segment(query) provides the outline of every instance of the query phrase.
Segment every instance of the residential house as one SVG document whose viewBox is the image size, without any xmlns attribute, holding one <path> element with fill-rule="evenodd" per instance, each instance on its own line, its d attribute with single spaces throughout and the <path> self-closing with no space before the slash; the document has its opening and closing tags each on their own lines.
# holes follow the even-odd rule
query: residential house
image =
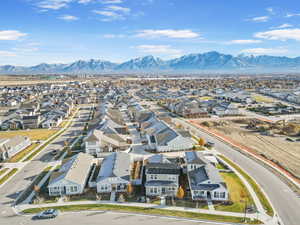
<svg viewBox="0 0 300 225">
<path fill-rule="evenodd" d="M 145 173 L 146 177 L 145 186 L 147 196 L 176 196 L 178 190 L 179 184 L 180 166 L 172 162 L 167 159 L 162 155 L 156 155 L 149 158 L 147 163 L 145 167 Z"/>
<path fill-rule="evenodd" d="M 191 152 L 185 152 L 186 168 L 188 179 L 191 195 L 193 200 L 203 200 L 210 199 L 214 201 L 227 201 L 229 198 L 229 194 L 225 183 L 219 174 L 219 172 L 204 156 L 201 152 L 191 151 Z"/>
<path fill-rule="evenodd" d="M 29 146 L 31 145 L 31 140 L 27 137 L 19 135 L 18 135 L 11 138 L 4 138 L 0 139 L 0 161 L 3 161 L 12 157 Z"/>
<path fill-rule="evenodd" d="M 88 179 L 93 159 L 93 157 L 88 154 L 82 153 L 78 153 L 80 154 L 75 155 L 69 159 L 63 162 L 58 172 L 55 172 L 51 175 L 48 186 L 49 196 L 53 196 L 74 195 L 83 193 Z"/>
<path fill-rule="evenodd" d="M 131 165 L 131 161 L 130 154 L 122 152 L 115 152 L 113 153 L 103 159 L 101 166 L 96 182 L 97 182 L 97 193 L 122 192 L 126 192 L 128 184 L 130 184 Z"/>
</svg>

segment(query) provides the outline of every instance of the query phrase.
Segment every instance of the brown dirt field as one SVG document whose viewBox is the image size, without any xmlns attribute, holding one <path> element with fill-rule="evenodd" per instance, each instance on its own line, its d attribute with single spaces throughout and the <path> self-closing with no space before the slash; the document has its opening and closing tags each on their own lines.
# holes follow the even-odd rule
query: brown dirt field
<svg viewBox="0 0 300 225">
<path fill-rule="evenodd" d="M 256 152 L 260 154 L 264 154 L 268 159 L 272 159 L 277 161 L 285 168 L 289 171 L 294 174 L 298 177 L 300 177 L 300 142 L 290 142 L 285 140 L 286 136 L 274 136 L 276 137 L 262 135 L 258 132 L 251 131 L 245 128 L 244 129 L 245 124 L 240 124 L 234 123 L 230 121 L 226 121 L 228 125 L 222 126 L 214 127 L 218 132 L 231 139 L 247 147 L 252 149 Z"/>
</svg>

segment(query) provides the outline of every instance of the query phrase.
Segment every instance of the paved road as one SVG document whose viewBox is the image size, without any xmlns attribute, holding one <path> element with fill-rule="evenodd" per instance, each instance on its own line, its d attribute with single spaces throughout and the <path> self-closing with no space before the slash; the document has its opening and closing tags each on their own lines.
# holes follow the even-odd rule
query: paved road
<svg viewBox="0 0 300 225">
<path fill-rule="evenodd" d="M 249 174 L 262 186 L 264 191 L 266 192 L 280 217 L 285 225 L 300 225 L 300 198 L 279 178 L 274 174 L 264 167 L 258 163 L 235 150 L 226 144 L 209 135 L 205 132 L 203 132 L 198 129 L 196 134 L 203 137 L 207 140 L 215 143 L 215 149 L 223 154 L 227 157 L 235 162 L 239 165 Z"/>
<path fill-rule="evenodd" d="M 14 213 L 10 207 L 18 195 L 22 191 L 31 183 L 35 176 L 39 175 L 40 173 L 47 165 L 52 159 L 51 150 L 61 150 L 63 145 L 66 140 L 70 142 L 74 139 L 76 134 L 83 128 L 84 123 L 79 122 L 83 118 L 75 118 L 73 124 L 67 130 L 64 134 L 57 138 L 54 142 L 49 145 L 32 161 L 27 164 L 10 180 L 6 184 L 0 188 L 0 224 L 9 224 L 6 219 L 3 222 L 3 214 L 6 218 L 10 217 L 14 218 Z M 83 115 L 88 115 L 88 110 L 80 110 L 78 114 Z"/>
<path fill-rule="evenodd" d="M 84 212 L 82 213 L 65 213 L 54 219 L 48 220 L 42 220 L 34 221 L 28 216 L 22 216 L 4 217 L 6 222 L 2 224 L 17 225 L 79 225 L 97 225 L 101 224 L 106 225 L 122 225 L 126 224 L 131 225 L 141 225 L 139 224 L 148 225 L 166 225 L 170 224 L 177 225 L 216 225 L 221 223 L 203 222 L 188 220 L 169 218 L 164 218 L 155 216 L 137 215 L 124 213 L 106 212 Z"/>
</svg>

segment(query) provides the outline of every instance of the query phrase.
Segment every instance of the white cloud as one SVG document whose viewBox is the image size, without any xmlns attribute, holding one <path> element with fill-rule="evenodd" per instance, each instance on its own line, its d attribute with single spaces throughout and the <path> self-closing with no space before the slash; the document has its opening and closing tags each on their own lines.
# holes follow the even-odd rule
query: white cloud
<svg viewBox="0 0 300 225">
<path fill-rule="evenodd" d="M 124 15 L 121 14 L 113 11 L 101 10 L 94 10 L 93 12 L 96 14 L 104 16 L 106 18 L 101 19 L 102 21 L 107 22 L 117 20 L 123 20 L 125 19 Z"/>
<path fill-rule="evenodd" d="M 0 29 L 0 40 L 18 40 L 18 39 L 27 35 L 26 33 L 23 33 L 19 31 L 15 30 L 5 30 L 1 31 Z"/>
<path fill-rule="evenodd" d="M 141 45 L 134 47 L 136 48 L 140 51 L 144 53 L 157 54 L 170 54 L 174 55 L 181 54 L 182 52 L 181 50 L 172 48 L 170 45 Z"/>
<path fill-rule="evenodd" d="M 271 7 L 269 7 L 265 9 L 271 14 L 274 15 L 275 13 L 273 8 Z"/>
<path fill-rule="evenodd" d="M 300 13 L 287 13 L 285 17 L 289 18 L 292 17 L 296 16 L 300 16 Z"/>
<path fill-rule="evenodd" d="M 259 16 L 261 17 L 256 17 L 249 19 L 249 21 L 258 22 L 266 22 L 271 18 L 268 16 Z"/>
<path fill-rule="evenodd" d="M 68 7 L 70 3 L 75 2 L 79 3 L 80 4 L 87 4 L 92 2 L 96 0 L 39 0 L 37 4 L 35 5 L 39 8 L 43 9 L 42 12 L 49 10 L 57 10 Z"/>
<path fill-rule="evenodd" d="M 36 6 L 40 8 L 45 9 L 57 10 L 68 6 L 69 3 L 73 1 L 74 0 L 43 0 L 39 2 L 38 2 Z"/>
<path fill-rule="evenodd" d="M 17 56 L 16 53 L 8 51 L 0 51 L 0 57 L 12 57 Z"/>
<path fill-rule="evenodd" d="M 63 15 L 57 18 L 60 19 L 67 21 L 75 21 L 79 19 L 78 17 L 71 15 Z"/>
<path fill-rule="evenodd" d="M 126 36 L 122 34 L 104 34 L 103 37 L 104 38 L 110 39 L 119 38 L 123 38 Z"/>
<path fill-rule="evenodd" d="M 116 4 L 123 3 L 123 0 L 102 0 L 101 3 L 106 4 Z"/>
<path fill-rule="evenodd" d="M 242 53 L 246 53 L 256 55 L 273 54 L 279 54 L 279 55 L 287 53 L 288 51 L 287 49 L 283 48 L 279 47 L 281 48 L 255 48 L 245 49 L 240 52 Z"/>
<path fill-rule="evenodd" d="M 31 52 L 35 52 L 39 50 L 39 48 L 35 47 L 25 47 L 27 46 L 20 48 L 19 47 L 11 49 L 14 50 L 15 52 L 24 53 Z"/>
<path fill-rule="evenodd" d="M 259 40 L 250 39 L 247 39 L 243 40 L 232 40 L 226 43 L 231 44 L 251 44 L 260 43 L 263 41 Z"/>
<path fill-rule="evenodd" d="M 157 30 L 148 29 L 144 30 L 138 31 L 136 37 L 156 38 L 166 37 L 169 38 L 178 38 L 182 39 L 195 38 L 200 36 L 201 35 L 197 33 L 187 29 L 181 30 L 175 30 L 169 29 Z"/>
<path fill-rule="evenodd" d="M 275 27 L 271 27 L 271 29 L 279 29 L 293 27 L 293 25 L 286 23 L 284 24 L 283 24 L 279 26 Z"/>
<path fill-rule="evenodd" d="M 81 4 L 86 4 L 91 2 L 95 0 L 78 0 L 78 3 Z"/>
<path fill-rule="evenodd" d="M 296 29 L 279 29 L 263 32 L 259 32 L 254 34 L 254 37 L 259 38 L 271 40 L 281 40 L 279 41 L 293 40 L 300 41 L 300 29 Z"/>
<path fill-rule="evenodd" d="M 128 13 L 132 10 L 129 8 L 118 6 L 112 6 L 114 5 L 106 7 L 106 10 L 115 11 L 117 11 L 125 13 Z"/>
</svg>

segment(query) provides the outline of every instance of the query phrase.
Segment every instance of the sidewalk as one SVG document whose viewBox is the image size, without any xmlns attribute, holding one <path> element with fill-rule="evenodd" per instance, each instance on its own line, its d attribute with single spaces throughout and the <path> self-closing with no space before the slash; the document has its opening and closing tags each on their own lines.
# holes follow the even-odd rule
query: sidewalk
<svg viewBox="0 0 300 225">
<path fill-rule="evenodd" d="M 74 202 L 59 202 L 47 204 L 32 205 L 26 204 L 19 205 L 15 206 L 15 210 L 16 209 L 18 213 L 22 213 L 23 210 L 28 209 L 35 208 L 52 207 L 63 206 L 80 205 L 99 204 L 112 205 L 129 206 L 136 207 L 151 208 L 165 210 L 180 211 L 198 213 L 214 215 L 228 216 L 237 217 L 244 217 L 244 213 L 239 213 L 222 211 L 202 209 L 196 208 L 178 207 L 174 206 L 166 206 L 154 204 L 142 203 L 138 203 L 128 202 L 122 203 L 106 201 L 76 201 Z M 247 218 L 252 219 L 257 219 L 261 220 L 264 224 L 270 225 L 274 225 L 277 223 L 273 223 L 273 220 L 269 217 L 264 216 L 266 215 L 260 214 L 251 214 L 247 213 Z"/>
</svg>

